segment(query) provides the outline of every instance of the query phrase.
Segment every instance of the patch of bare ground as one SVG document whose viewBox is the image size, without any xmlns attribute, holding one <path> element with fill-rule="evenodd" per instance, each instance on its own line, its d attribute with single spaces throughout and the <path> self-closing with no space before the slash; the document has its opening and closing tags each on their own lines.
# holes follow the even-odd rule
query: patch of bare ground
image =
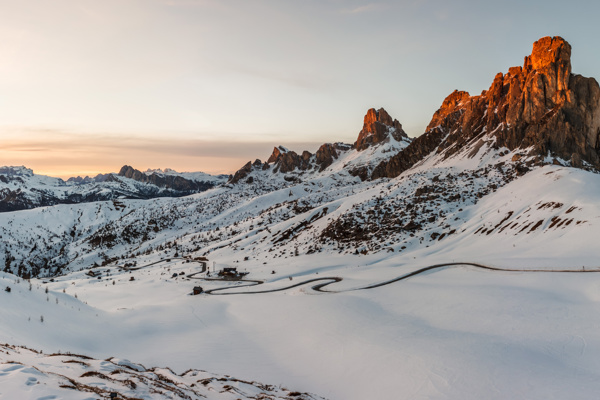
<svg viewBox="0 0 600 400">
<path fill-rule="evenodd" d="M 549 225 L 547 229 L 551 229 L 557 225 L 561 220 L 558 216 L 554 216 L 551 220 L 551 224 Z"/>
<path fill-rule="evenodd" d="M 543 224 L 544 220 L 540 220 L 527 232 L 530 233 L 534 231 Z"/>
<path fill-rule="evenodd" d="M 544 209 L 555 209 L 560 208 L 565 204 L 558 202 L 549 202 L 541 204 L 537 209 L 539 210 Z"/>
</svg>

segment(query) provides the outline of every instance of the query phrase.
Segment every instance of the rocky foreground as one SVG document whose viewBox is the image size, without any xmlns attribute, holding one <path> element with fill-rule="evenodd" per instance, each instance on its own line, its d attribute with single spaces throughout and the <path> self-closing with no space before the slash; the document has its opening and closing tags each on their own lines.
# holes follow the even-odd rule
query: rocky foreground
<svg viewBox="0 0 600 400">
<path fill-rule="evenodd" d="M 145 399 L 185 400 L 205 398 L 210 399 L 236 400 L 247 399 L 282 400 L 318 400 L 323 398 L 312 394 L 296 392 L 281 387 L 240 380 L 227 376 L 220 376 L 197 370 L 189 370 L 180 375 L 167 368 L 147 368 L 129 361 L 113 358 L 99 360 L 83 355 L 64 353 L 46 354 L 23 347 L 0 344 L 0 396 L 10 399 L 37 398 L 42 399 L 106 399 L 113 398 L 126 400 Z"/>
</svg>

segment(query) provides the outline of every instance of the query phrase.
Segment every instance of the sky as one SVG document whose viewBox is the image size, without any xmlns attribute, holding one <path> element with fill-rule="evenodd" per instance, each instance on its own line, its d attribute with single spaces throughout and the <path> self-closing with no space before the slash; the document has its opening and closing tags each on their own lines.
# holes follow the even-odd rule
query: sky
<svg viewBox="0 0 600 400">
<path fill-rule="evenodd" d="M 497 72 L 506 72 L 510 66 L 521 65 L 533 42 L 543 36 L 563 36 L 572 46 L 573 73 L 600 78 L 600 53 L 598 49 L 600 2 L 580 1 L 399 0 L 395 1 L 333 0 L 0 0 L 0 165 L 25 165 L 39 174 L 63 177 L 118 171 L 125 163 L 141 170 L 166 167 L 181 171 L 202 171 L 212 173 L 232 173 L 249 160 L 266 159 L 277 144 L 299 151 L 315 151 L 322 142 L 355 142 L 367 109 L 383 107 L 402 124 L 409 136 L 420 136 L 445 97 L 457 88 L 475 95 L 488 88 Z"/>
</svg>

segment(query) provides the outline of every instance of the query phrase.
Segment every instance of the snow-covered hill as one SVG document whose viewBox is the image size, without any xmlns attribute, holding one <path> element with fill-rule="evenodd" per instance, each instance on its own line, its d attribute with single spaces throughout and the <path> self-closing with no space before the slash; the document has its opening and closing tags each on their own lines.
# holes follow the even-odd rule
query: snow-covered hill
<svg viewBox="0 0 600 400">
<path fill-rule="evenodd" d="M 48 353 L 8 344 L 0 344 L 0 399 L 86 399 L 109 398 L 111 393 L 116 393 L 119 399 L 228 399 L 279 399 L 316 400 L 322 397 L 286 389 L 278 385 L 269 385 L 191 369 L 177 373 L 168 368 L 147 368 L 140 364 L 112 357 L 97 359 L 85 355 L 59 351 Z M 60 291 L 48 290 L 35 282 L 30 283 L 0 272 L 0 302 L 1 306 L 0 315 L 2 340 L 42 344 L 50 342 L 61 343 L 61 336 L 76 339 L 72 344 L 75 348 L 86 342 L 85 348 L 91 349 L 101 342 L 102 333 L 110 333 L 111 315 L 85 303 L 73 294 L 84 280 L 75 278 L 72 286 Z M 173 353 L 182 349 L 172 346 Z M 137 330 L 137 334 L 144 335 L 143 330 Z M 203 363 L 199 359 L 196 365 Z"/>
</svg>

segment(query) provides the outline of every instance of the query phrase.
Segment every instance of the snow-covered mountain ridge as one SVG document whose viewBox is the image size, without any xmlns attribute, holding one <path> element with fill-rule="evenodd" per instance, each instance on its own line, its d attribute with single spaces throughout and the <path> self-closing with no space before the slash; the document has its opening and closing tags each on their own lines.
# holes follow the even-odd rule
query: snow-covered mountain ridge
<svg viewBox="0 0 600 400">
<path fill-rule="evenodd" d="M 247 183 L 251 183 L 254 178 L 248 175 L 253 171 L 264 171 L 272 168 L 274 173 L 287 174 L 286 180 L 290 181 L 311 179 L 317 176 L 330 175 L 343 170 L 353 176 L 357 176 L 364 180 L 371 175 L 375 166 L 406 148 L 412 141 L 402 129 L 402 125 L 394 119 L 382 108 L 377 110 L 373 108 L 368 110 L 364 118 L 363 128 L 359 133 L 357 140 L 354 144 L 336 143 L 325 143 L 313 154 L 304 150 L 301 155 L 282 146 L 275 147 L 271 155 L 264 164 L 259 158 L 252 162 L 250 161 L 233 175 L 228 183 L 235 184 L 245 178 Z"/>
<path fill-rule="evenodd" d="M 225 175 L 214 176 L 202 173 L 179 173 L 172 171 L 158 173 L 142 174 L 130 167 L 126 166 L 122 168 L 119 174 L 101 174 L 93 178 L 87 177 L 70 178 L 66 181 L 56 178 L 34 174 L 31 169 L 24 167 L 7 166 L 0 168 L 0 212 L 13 211 L 60 204 L 74 204 L 125 198 L 136 199 L 145 199 L 157 197 L 177 197 L 197 193 L 223 183 L 229 178 Z M 143 180 L 135 172 L 144 175 Z"/>
</svg>

